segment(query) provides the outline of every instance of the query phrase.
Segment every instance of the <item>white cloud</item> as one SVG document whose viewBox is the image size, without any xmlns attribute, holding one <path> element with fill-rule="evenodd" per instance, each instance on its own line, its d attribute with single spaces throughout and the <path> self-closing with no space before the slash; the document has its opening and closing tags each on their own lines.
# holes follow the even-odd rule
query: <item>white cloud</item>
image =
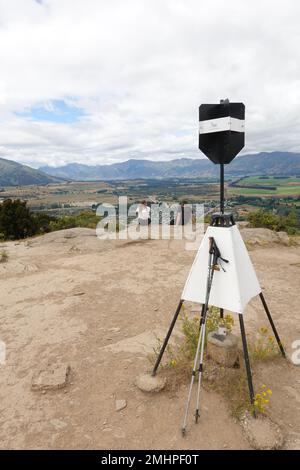
<svg viewBox="0 0 300 470">
<path fill-rule="evenodd" d="M 235 0 L 113 0 L 0 0 L 0 155 L 29 164 L 61 164 L 73 161 L 89 163 L 106 163 L 134 158 L 169 159 L 179 157 L 197 157 L 201 155 L 197 149 L 198 107 L 202 102 L 217 102 L 221 98 L 245 102 L 247 117 L 247 145 L 244 151 L 281 150 L 300 151 L 299 135 L 300 121 L 300 31 L 299 24 L 300 4 L 299 0 L 255 0 L 248 2 Z M 51 100 L 65 100 L 83 108 L 87 114 L 80 121 L 69 124 L 30 121 L 14 114 L 44 103 L 47 110 L 51 110 Z"/>
</svg>

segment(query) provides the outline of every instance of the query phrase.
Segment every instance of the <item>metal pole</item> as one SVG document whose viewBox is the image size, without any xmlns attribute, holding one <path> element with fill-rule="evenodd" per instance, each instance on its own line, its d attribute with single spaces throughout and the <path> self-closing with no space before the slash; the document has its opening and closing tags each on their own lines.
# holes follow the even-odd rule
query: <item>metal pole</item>
<svg viewBox="0 0 300 470">
<path fill-rule="evenodd" d="M 275 337 L 282 355 L 284 357 L 286 357 L 286 354 L 284 349 L 277 331 L 270 312 L 264 297 L 262 291 L 259 295 L 261 299 L 262 303 L 266 313 L 271 326 Z"/>
<path fill-rule="evenodd" d="M 220 210 L 221 214 L 224 214 L 224 165 L 222 162 L 220 165 Z"/>
<path fill-rule="evenodd" d="M 181 299 L 178 305 L 172 321 L 165 339 L 154 367 L 152 372 L 152 376 L 155 376 L 158 368 L 162 359 L 163 355 L 167 345 L 172 332 L 179 314 L 183 303 L 183 300 Z"/>
<path fill-rule="evenodd" d="M 243 316 L 242 314 L 239 314 L 239 318 L 241 334 L 243 347 L 244 357 L 246 369 L 248 384 L 250 399 L 252 406 L 254 403 L 254 390 L 253 386 L 251 369 L 249 356 L 248 351 L 247 342 L 244 325 Z M 254 417 L 256 417 L 256 414 L 254 409 L 253 415 L 254 413 Z"/>
</svg>

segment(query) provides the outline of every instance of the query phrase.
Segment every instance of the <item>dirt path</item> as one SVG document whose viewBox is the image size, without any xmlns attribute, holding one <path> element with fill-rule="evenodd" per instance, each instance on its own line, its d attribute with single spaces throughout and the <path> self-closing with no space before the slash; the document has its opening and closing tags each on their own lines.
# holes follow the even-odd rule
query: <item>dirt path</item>
<svg viewBox="0 0 300 470">
<path fill-rule="evenodd" d="M 5 243 L 10 258 L 7 263 L 0 265 L 0 339 L 6 343 L 7 353 L 6 364 L 0 367 L 0 448 L 69 448 L 112 448 L 220 449 L 224 448 L 249 449 L 240 427 L 230 416 L 225 401 L 212 391 L 203 393 L 203 415 L 198 427 L 191 423 L 188 437 L 183 439 L 179 431 L 188 386 L 184 385 L 175 390 L 166 390 L 155 396 L 142 393 L 134 385 L 135 377 L 149 368 L 148 355 L 156 341 L 155 334 L 163 336 L 175 308 L 195 253 L 184 250 L 181 241 L 102 242 L 96 239 L 92 230 L 76 229 L 68 231 L 57 232 L 22 243 Z M 251 250 L 251 255 L 288 351 L 294 339 L 300 339 L 299 306 L 300 249 L 296 247 L 273 247 Z M 280 362 L 265 364 L 258 371 L 274 392 L 271 413 L 283 427 L 288 437 L 287 447 L 300 448 L 299 368 Z M 32 373 L 46 365 L 54 362 L 70 364 L 72 371 L 71 384 L 65 389 L 46 393 L 34 392 L 30 388 Z M 266 321 L 258 301 L 254 300 L 248 308 L 246 324 L 251 333 Z M 115 399 L 127 399 L 127 407 L 121 411 L 115 411 Z"/>
</svg>

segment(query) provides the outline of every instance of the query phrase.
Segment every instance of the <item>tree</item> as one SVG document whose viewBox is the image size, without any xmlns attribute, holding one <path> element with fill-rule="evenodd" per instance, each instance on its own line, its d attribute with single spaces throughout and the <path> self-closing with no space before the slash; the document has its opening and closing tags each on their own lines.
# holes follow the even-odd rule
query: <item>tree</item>
<svg viewBox="0 0 300 470">
<path fill-rule="evenodd" d="M 4 235 L 5 239 L 19 239 L 34 235 L 38 232 L 38 226 L 37 222 L 26 205 L 26 202 L 19 199 L 14 200 L 6 199 L 0 206 L 0 232 Z"/>
</svg>

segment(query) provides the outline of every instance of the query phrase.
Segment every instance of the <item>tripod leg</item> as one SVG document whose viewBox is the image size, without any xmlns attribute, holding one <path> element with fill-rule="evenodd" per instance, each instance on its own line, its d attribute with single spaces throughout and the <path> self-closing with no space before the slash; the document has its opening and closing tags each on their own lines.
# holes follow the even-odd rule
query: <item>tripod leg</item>
<svg viewBox="0 0 300 470">
<path fill-rule="evenodd" d="M 178 305 L 172 321 L 170 325 L 169 329 L 159 354 L 152 372 L 152 376 L 155 376 L 158 368 L 162 359 L 163 355 L 168 343 L 170 337 L 176 322 L 182 306 L 183 302 L 182 298 Z"/>
<path fill-rule="evenodd" d="M 201 326 L 197 347 L 194 363 L 192 374 L 192 376 L 189 389 L 188 396 L 185 413 L 182 426 L 182 433 L 184 437 L 186 430 L 186 428 L 187 418 L 190 404 L 193 386 L 195 378 L 200 348 L 201 343 L 202 345 L 203 339 L 203 323 L 201 320 Z"/>
<path fill-rule="evenodd" d="M 249 392 L 251 404 L 253 405 L 254 401 L 254 390 L 253 386 L 251 369 L 248 351 L 247 342 L 244 325 L 243 315 L 239 314 L 240 329 L 241 331 L 242 340 L 244 356 L 245 363 L 247 376 Z M 255 415 L 255 411 L 254 413 L 254 417 Z"/>
<path fill-rule="evenodd" d="M 284 349 L 277 331 L 270 312 L 264 297 L 262 291 L 259 295 L 263 305 L 264 309 L 266 313 L 272 329 L 277 342 L 280 350 L 283 357 L 286 357 L 286 354 Z"/>
</svg>

